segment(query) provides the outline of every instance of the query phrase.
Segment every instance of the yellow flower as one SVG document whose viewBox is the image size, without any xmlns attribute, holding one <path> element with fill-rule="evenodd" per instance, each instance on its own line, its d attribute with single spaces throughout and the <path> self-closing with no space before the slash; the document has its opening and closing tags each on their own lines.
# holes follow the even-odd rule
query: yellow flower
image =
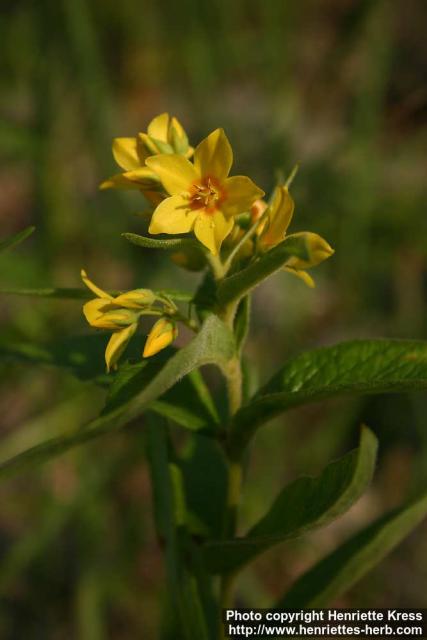
<svg viewBox="0 0 427 640">
<path fill-rule="evenodd" d="M 170 117 L 168 113 L 163 113 L 152 120 L 148 126 L 146 133 L 138 133 L 136 137 L 118 138 L 114 140 L 112 149 L 114 157 L 117 163 L 124 171 L 109 178 L 100 185 L 101 189 L 113 188 L 140 189 L 155 205 L 163 198 L 158 191 L 160 185 L 159 180 L 153 172 L 145 166 L 145 159 L 156 154 L 181 154 L 190 158 L 194 150 L 189 145 L 187 136 L 184 129 L 175 117 Z"/>
<path fill-rule="evenodd" d="M 110 308 L 139 309 L 150 306 L 155 302 L 156 298 L 155 294 L 150 289 L 138 289 L 132 290 L 114 297 L 100 288 L 91 281 L 84 270 L 81 270 L 81 276 L 84 283 L 92 292 L 96 294 L 97 299 L 85 304 L 89 305 L 97 300 L 104 301 L 104 304 L 110 304 Z M 96 305 L 92 305 L 95 312 L 96 310 Z"/>
<path fill-rule="evenodd" d="M 285 238 L 287 230 L 293 217 L 294 207 L 294 202 L 286 186 L 279 185 L 274 192 L 271 204 L 268 211 L 266 221 L 260 225 L 258 230 L 259 236 L 259 243 L 262 249 L 267 250 L 281 242 Z M 318 264 L 333 255 L 334 251 L 330 246 L 322 237 L 317 234 L 309 232 L 299 232 L 287 237 L 304 237 L 307 247 L 309 255 L 309 260 L 303 260 L 296 257 L 292 257 L 286 262 L 284 269 L 300 278 L 310 287 L 315 287 L 314 279 L 305 270 Z"/>
<path fill-rule="evenodd" d="M 262 247 L 269 248 L 276 245 L 284 239 L 285 235 L 293 216 L 294 208 L 294 202 L 288 191 L 287 187 L 280 185 L 274 191 L 266 222 L 262 224 L 259 230 L 260 236 L 260 244 Z"/>
<path fill-rule="evenodd" d="M 200 143 L 194 153 L 194 165 L 182 156 L 177 154 L 152 156 L 146 160 L 146 164 L 160 179 L 165 189 L 171 196 L 161 202 L 154 212 L 149 229 L 150 233 L 182 234 L 193 230 L 198 240 L 208 248 L 214 255 L 218 254 L 222 243 L 234 226 L 234 216 L 249 210 L 254 201 L 263 196 L 264 192 L 260 189 L 246 176 L 228 177 L 233 160 L 233 152 L 223 129 L 217 129 Z"/>
<path fill-rule="evenodd" d="M 137 328 L 137 322 L 119 331 L 114 332 L 110 338 L 105 351 L 105 360 L 108 374 L 113 369 L 117 368 L 117 363 Z"/>
<path fill-rule="evenodd" d="M 149 357 L 154 355 L 166 347 L 174 341 L 178 333 L 176 325 L 170 319 L 164 318 L 160 318 L 153 326 L 147 338 L 143 353 L 144 358 Z"/>
<path fill-rule="evenodd" d="M 148 307 L 154 303 L 156 296 L 150 289 L 136 289 L 114 297 L 100 288 L 91 281 L 84 270 L 81 270 L 81 276 L 84 283 L 97 297 L 84 304 L 83 311 L 86 319 L 90 325 L 96 328 L 114 330 L 106 347 L 105 357 L 107 372 L 116 367 L 119 359 L 137 329 L 139 316 L 138 311 Z"/>
</svg>

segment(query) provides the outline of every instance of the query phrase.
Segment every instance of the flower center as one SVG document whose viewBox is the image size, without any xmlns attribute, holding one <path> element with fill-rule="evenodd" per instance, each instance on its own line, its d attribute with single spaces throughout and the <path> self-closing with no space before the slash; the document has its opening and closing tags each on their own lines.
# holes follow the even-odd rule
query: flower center
<svg viewBox="0 0 427 640">
<path fill-rule="evenodd" d="M 190 204 L 192 209 L 205 209 L 205 211 L 210 213 L 214 211 L 219 203 L 224 199 L 224 193 L 218 181 L 211 177 L 207 176 L 202 179 L 200 183 L 194 183 L 191 188 L 190 195 Z"/>
</svg>

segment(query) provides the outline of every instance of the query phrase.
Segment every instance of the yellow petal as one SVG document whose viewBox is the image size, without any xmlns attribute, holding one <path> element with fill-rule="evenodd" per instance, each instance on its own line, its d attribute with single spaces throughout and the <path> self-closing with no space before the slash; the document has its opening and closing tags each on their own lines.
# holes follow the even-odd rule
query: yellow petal
<svg viewBox="0 0 427 640">
<path fill-rule="evenodd" d="M 150 157 L 146 161 L 146 165 L 158 176 L 167 192 L 172 195 L 177 195 L 184 192 L 188 192 L 192 185 L 198 178 L 197 174 L 194 167 L 189 160 L 178 154 L 162 154 Z"/>
<path fill-rule="evenodd" d="M 261 189 L 257 187 L 251 179 L 245 176 L 233 176 L 224 181 L 225 198 L 221 206 L 221 208 L 227 216 L 232 216 L 249 210 L 254 202 L 262 197 L 264 193 Z"/>
<path fill-rule="evenodd" d="M 175 152 L 184 156 L 188 157 L 189 146 L 187 134 L 177 118 L 172 117 L 169 127 L 168 137 L 168 141 L 172 146 Z"/>
<path fill-rule="evenodd" d="M 286 265 L 298 270 L 309 268 L 317 265 L 334 254 L 334 250 L 332 248 L 322 237 L 315 233 L 309 232 L 300 232 L 288 236 L 288 238 L 295 237 L 302 237 L 305 239 L 309 255 L 309 259 L 305 260 L 295 257 L 290 258 L 287 262 Z"/>
<path fill-rule="evenodd" d="M 112 310 L 112 306 L 109 300 L 104 298 L 96 298 L 84 304 L 83 309 L 83 313 L 88 323 L 92 326 L 96 326 L 95 322 L 96 323 L 102 315 L 104 313 L 108 310 Z"/>
<path fill-rule="evenodd" d="M 262 245 L 267 246 L 274 246 L 283 240 L 292 218 L 294 210 L 294 201 L 290 195 L 287 187 L 281 185 L 275 188 L 272 201 L 268 215 L 268 222 L 262 235 L 261 240 Z"/>
<path fill-rule="evenodd" d="M 172 154 L 174 151 L 170 144 L 154 138 L 144 133 L 138 133 L 138 141 L 139 147 L 143 148 L 143 155 L 145 159 L 153 155 L 162 154 Z"/>
<path fill-rule="evenodd" d="M 184 129 L 181 124 L 176 117 L 172 117 L 171 120 L 170 126 L 170 130 L 174 129 L 176 134 L 179 138 L 187 138 L 186 133 Z"/>
<path fill-rule="evenodd" d="M 188 205 L 188 199 L 179 195 L 175 195 L 165 199 L 158 205 L 153 214 L 149 228 L 149 233 L 154 234 L 164 233 L 169 234 L 177 234 L 186 233 L 192 230 L 193 226 L 198 214 L 197 212 L 190 209 Z"/>
<path fill-rule="evenodd" d="M 215 178 L 221 182 L 225 180 L 229 173 L 233 162 L 233 156 L 232 149 L 223 129 L 216 129 L 199 144 L 194 153 L 194 162 L 197 173 L 202 177 L 210 176 Z"/>
<path fill-rule="evenodd" d="M 158 153 L 157 149 L 153 152 L 148 149 L 146 143 L 145 143 L 147 139 L 150 140 L 149 136 L 145 133 L 137 133 L 136 143 L 138 156 L 140 157 L 142 165 L 145 164 L 145 160 L 152 155 Z"/>
<path fill-rule="evenodd" d="M 141 167 L 141 161 L 138 154 L 137 147 L 137 142 L 136 138 L 114 138 L 112 149 L 113 155 L 118 165 L 127 171 L 136 169 Z"/>
<path fill-rule="evenodd" d="M 100 298 L 102 298 L 107 299 L 112 301 L 113 297 L 109 294 L 98 287 L 89 279 L 85 271 L 82 268 L 81 273 L 81 277 L 84 284 L 93 292 Z"/>
<path fill-rule="evenodd" d="M 154 118 L 148 125 L 147 130 L 148 135 L 163 142 L 168 142 L 169 115 L 168 113 L 162 113 Z"/>
<path fill-rule="evenodd" d="M 157 176 L 147 167 L 141 167 L 138 169 L 126 172 L 123 175 L 126 179 L 140 187 L 147 188 L 157 188 L 160 186 L 160 182 Z"/>
<path fill-rule="evenodd" d="M 129 171 L 119 174 L 113 176 L 101 183 L 100 188 L 102 190 L 109 188 L 116 188 L 145 190 L 159 188 L 160 184 L 159 180 L 155 174 L 151 170 L 146 167 L 141 167 L 135 170 Z"/>
<path fill-rule="evenodd" d="M 298 270 L 285 266 L 284 269 L 288 272 L 296 276 L 302 280 L 305 284 L 311 288 L 315 288 L 315 282 L 308 272 L 303 270 Z"/>
<path fill-rule="evenodd" d="M 104 181 L 100 184 L 99 189 L 103 190 L 111 188 L 126 189 L 140 189 L 140 185 L 133 183 L 127 178 L 125 173 L 121 173 L 113 176 Z"/>
<path fill-rule="evenodd" d="M 166 318 L 160 318 L 153 326 L 147 338 L 144 348 L 143 357 L 150 357 L 166 347 L 176 338 L 178 332 L 175 324 L 170 320 Z"/>
<path fill-rule="evenodd" d="M 136 322 L 138 317 L 136 313 L 128 309 L 121 308 L 117 309 L 113 309 L 104 312 L 97 317 L 94 317 L 91 322 L 91 326 L 102 329 L 108 329 L 117 330 L 127 326 Z"/>
<path fill-rule="evenodd" d="M 138 289 L 129 291 L 114 298 L 114 303 L 122 307 L 130 309 L 140 309 L 140 308 L 152 305 L 155 301 L 156 297 L 152 291 L 148 289 Z"/>
<path fill-rule="evenodd" d="M 133 336 L 137 328 L 137 322 L 120 331 L 113 333 L 107 345 L 105 352 L 105 359 L 107 367 L 107 373 L 113 368 L 116 368 L 116 364 L 123 353 L 132 336 Z"/>
<path fill-rule="evenodd" d="M 221 211 L 216 210 L 215 212 L 211 213 L 199 212 L 197 219 L 194 226 L 194 232 L 198 240 L 210 250 L 213 255 L 217 255 L 221 249 L 221 245 L 223 241 L 231 231 L 234 225 L 234 218 L 226 218 Z"/>
</svg>

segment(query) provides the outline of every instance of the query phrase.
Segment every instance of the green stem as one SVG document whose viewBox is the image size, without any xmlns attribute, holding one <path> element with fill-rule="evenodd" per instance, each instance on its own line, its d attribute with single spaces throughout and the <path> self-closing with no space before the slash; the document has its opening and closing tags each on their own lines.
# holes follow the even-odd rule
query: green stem
<svg viewBox="0 0 427 640">
<path fill-rule="evenodd" d="M 237 515 L 240 500 L 242 483 L 242 466 L 240 461 L 232 458 L 228 457 L 228 478 L 227 497 L 224 516 L 223 533 L 224 538 L 234 537 L 236 531 Z M 225 371 L 229 403 L 229 411 L 230 417 L 236 413 L 242 404 L 242 374 L 240 358 L 237 356 L 229 361 Z M 222 609 L 231 608 L 233 604 L 235 581 L 235 574 L 227 574 L 221 578 L 220 593 L 220 638 L 225 639 L 225 630 L 222 621 Z"/>
<path fill-rule="evenodd" d="M 214 276 L 215 280 L 221 280 L 225 275 L 224 266 L 219 256 L 214 256 L 211 252 L 206 252 L 206 258 L 208 262 Z"/>
<path fill-rule="evenodd" d="M 227 390 L 229 401 L 229 411 L 231 418 L 236 413 L 241 406 L 242 402 L 242 375 L 240 358 L 236 356 L 228 362 L 226 369 Z"/>
<path fill-rule="evenodd" d="M 243 246 L 254 234 L 258 228 L 261 224 L 267 218 L 269 211 L 268 206 L 263 213 L 252 225 L 235 246 L 228 256 L 226 260 L 223 265 L 224 275 L 226 275 L 232 265 L 234 259 L 240 250 Z"/>
<path fill-rule="evenodd" d="M 234 329 L 234 321 L 237 310 L 240 300 L 241 299 L 237 299 L 219 311 L 219 314 L 224 323 L 229 327 L 232 332 Z"/>
</svg>

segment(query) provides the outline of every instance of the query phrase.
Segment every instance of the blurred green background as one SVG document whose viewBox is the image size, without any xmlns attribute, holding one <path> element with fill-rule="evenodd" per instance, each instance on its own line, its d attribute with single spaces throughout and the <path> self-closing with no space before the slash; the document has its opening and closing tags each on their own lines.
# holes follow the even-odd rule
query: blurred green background
<svg viewBox="0 0 427 640">
<path fill-rule="evenodd" d="M 224 126 L 235 151 L 234 173 L 248 174 L 267 191 L 273 186 L 277 171 L 289 172 L 296 161 L 301 167 L 292 191 L 297 204 L 292 231 L 311 230 L 323 235 L 337 251 L 334 257 L 314 272 L 318 287 L 313 291 L 283 272 L 255 294 L 251 341 L 246 351 L 249 364 L 257 364 L 259 381 L 264 381 L 288 356 L 306 348 L 356 337 L 384 336 L 427 338 L 427 219 L 426 215 L 427 71 L 427 4 L 422 0 L 180 0 L 58 0 L 3 0 L 0 28 L 0 238 L 33 223 L 38 228 L 32 239 L 0 258 L 0 287 L 80 286 L 79 271 L 84 266 L 95 281 L 108 288 L 195 286 L 199 276 L 178 271 L 164 256 L 128 245 L 119 233 L 143 230 L 136 214 L 145 208 L 140 194 L 97 191 L 99 182 L 116 171 L 110 151 L 112 138 L 142 132 L 153 115 L 166 111 L 179 117 L 194 144 L 216 127 Z M 152 525 L 150 487 L 144 459 L 144 442 L 139 429 L 128 429 L 0 485 L 0 639 L 157 639 L 166 587 L 162 561 Z M 283 483 L 303 473 L 313 474 L 356 442 L 358 426 L 364 421 L 381 437 L 380 462 L 373 488 L 343 519 L 319 533 L 282 546 L 260 558 L 240 579 L 239 604 L 267 606 L 301 571 L 379 513 L 395 505 L 427 482 L 427 429 L 425 394 L 330 401 L 288 414 L 260 432 L 255 441 L 244 498 L 242 527 L 259 516 Z M 71 336 L 88 334 L 78 302 L 4 296 L 1 300 L 1 345 L 15 344 L 23 359 L 0 359 L 0 454 L 3 459 L 45 438 L 79 426 L 101 409 L 105 392 L 69 372 L 30 361 L 43 359 L 42 346 L 56 340 L 66 355 Z M 427 606 L 427 545 L 424 525 L 340 602 L 340 606 Z M 94 365 L 102 367 L 102 343 Z M 42 351 L 28 356 L 31 343 Z"/>
</svg>

